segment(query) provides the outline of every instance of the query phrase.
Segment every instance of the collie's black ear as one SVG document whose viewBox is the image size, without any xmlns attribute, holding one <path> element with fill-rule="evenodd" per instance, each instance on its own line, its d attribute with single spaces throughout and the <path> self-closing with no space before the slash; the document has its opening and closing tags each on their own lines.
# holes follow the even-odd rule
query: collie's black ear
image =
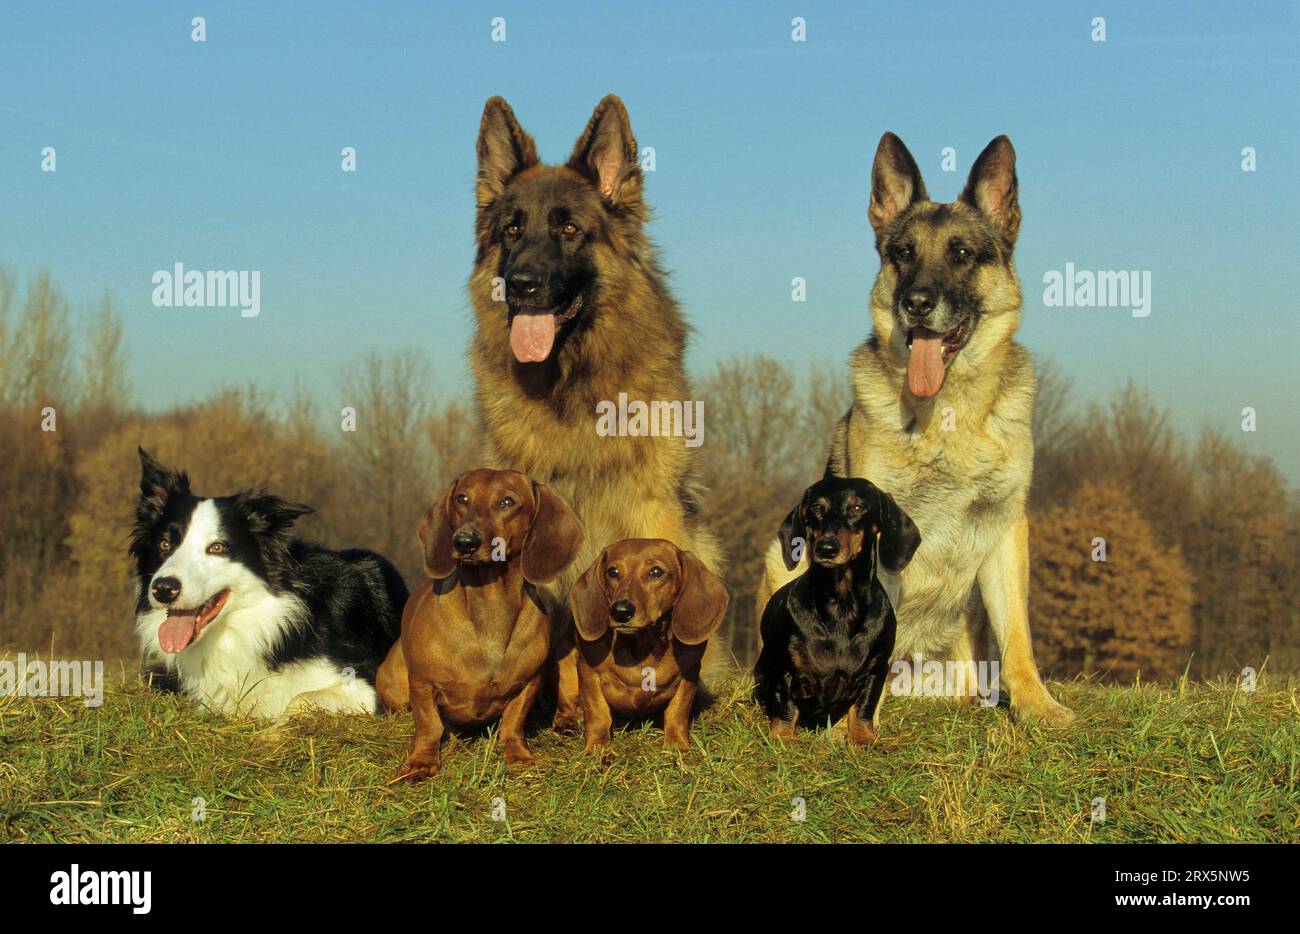
<svg viewBox="0 0 1300 934">
<path fill-rule="evenodd" d="M 140 488 L 142 501 L 156 501 L 159 509 L 170 495 L 175 493 L 184 495 L 190 492 L 189 481 L 186 473 L 177 471 L 160 463 L 142 447 L 137 448 L 142 470 Z"/>
<path fill-rule="evenodd" d="M 900 573 L 910 561 L 921 542 L 921 536 L 916 525 L 888 493 L 878 489 L 879 498 L 880 534 L 879 561 L 881 565 L 890 573 Z"/>
<path fill-rule="evenodd" d="M 271 536 L 288 532 L 299 517 L 316 512 L 314 508 L 305 504 L 295 503 L 261 490 L 254 490 L 239 494 L 234 498 L 240 510 L 247 518 L 253 531 L 258 535 Z"/>
<path fill-rule="evenodd" d="M 805 491 L 799 502 L 784 519 L 778 531 L 778 537 L 786 570 L 793 570 L 799 563 L 807 551 L 806 533 L 803 521 L 803 510 L 808 498 L 808 491 Z M 794 555 L 797 549 L 798 555 Z"/>
</svg>

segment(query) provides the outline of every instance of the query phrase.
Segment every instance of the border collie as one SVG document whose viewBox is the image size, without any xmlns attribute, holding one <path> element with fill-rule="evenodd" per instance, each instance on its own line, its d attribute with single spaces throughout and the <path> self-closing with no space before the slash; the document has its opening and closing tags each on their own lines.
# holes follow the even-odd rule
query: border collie
<svg viewBox="0 0 1300 934">
<path fill-rule="evenodd" d="M 138 569 L 136 628 L 146 660 L 164 665 L 185 693 L 217 713 L 276 718 L 310 707 L 334 711 L 375 713 L 379 709 L 374 684 L 376 669 L 400 634 L 400 617 L 409 592 L 397 570 L 382 556 L 365 550 L 332 551 L 291 536 L 295 519 L 314 510 L 259 490 L 212 498 L 193 495 L 187 475 L 162 465 L 141 448 L 141 491 L 130 549 Z"/>
</svg>

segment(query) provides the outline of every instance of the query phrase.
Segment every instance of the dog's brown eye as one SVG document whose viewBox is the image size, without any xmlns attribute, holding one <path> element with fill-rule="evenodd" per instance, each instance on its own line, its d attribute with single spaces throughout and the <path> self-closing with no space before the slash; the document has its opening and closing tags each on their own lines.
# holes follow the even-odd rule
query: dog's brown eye
<svg viewBox="0 0 1300 934">
<path fill-rule="evenodd" d="M 649 571 L 649 576 L 653 579 L 662 578 L 665 572 L 660 566 L 652 566 Z"/>
<path fill-rule="evenodd" d="M 617 579 L 619 576 L 619 572 L 617 568 L 612 566 L 606 569 L 606 576 L 611 579 Z"/>
<path fill-rule="evenodd" d="M 850 506 L 850 512 L 855 515 L 860 514 L 864 511 L 864 506 L 860 503 L 855 503 Z"/>
<path fill-rule="evenodd" d="M 895 259 L 902 262 L 910 261 L 914 256 L 914 251 L 912 247 L 908 246 L 897 246 L 894 251 Z"/>
<path fill-rule="evenodd" d="M 217 541 L 208 545 L 205 552 L 210 555 L 220 555 L 226 553 L 226 544 L 223 542 Z"/>
<path fill-rule="evenodd" d="M 519 236 L 521 232 L 519 225 L 515 224 L 510 224 L 504 229 L 505 236 L 512 238 Z"/>
<path fill-rule="evenodd" d="M 968 247 L 961 245 L 957 245 L 952 248 L 952 256 L 960 262 L 968 262 L 973 256 L 973 251 Z"/>
<path fill-rule="evenodd" d="M 469 505 L 469 500 L 468 496 L 464 493 L 458 493 L 455 498 L 455 502 L 460 505 Z"/>
<path fill-rule="evenodd" d="M 508 509 L 514 506 L 517 502 L 512 498 L 508 496 L 503 498 L 498 502 L 498 507 L 503 510 Z"/>
<path fill-rule="evenodd" d="M 562 233 L 567 236 L 574 236 L 580 232 L 580 228 L 573 222 L 567 222 L 561 229 Z"/>
<path fill-rule="evenodd" d="M 171 549 L 171 544 L 169 540 L 163 539 L 159 544 L 159 548 L 160 552 L 165 553 L 169 553 Z"/>
</svg>

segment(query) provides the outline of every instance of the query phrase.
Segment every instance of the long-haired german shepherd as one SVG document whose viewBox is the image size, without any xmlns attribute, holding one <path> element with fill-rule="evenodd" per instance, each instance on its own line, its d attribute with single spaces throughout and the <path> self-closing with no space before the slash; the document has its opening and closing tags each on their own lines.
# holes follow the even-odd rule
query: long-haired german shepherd
<svg viewBox="0 0 1300 934">
<path fill-rule="evenodd" d="M 722 551 L 703 518 L 689 449 L 681 436 L 603 436 L 597 432 L 597 405 L 620 400 L 688 402 L 692 395 L 682 366 L 688 327 L 668 288 L 644 228 L 648 210 L 642 196 L 643 178 L 627 111 L 618 96 L 601 100 L 564 166 L 541 165 L 533 140 L 521 127 L 509 105 L 498 96 L 486 101 L 477 144 L 477 254 L 469 290 L 477 327 L 470 351 L 477 403 L 485 433 L 485 464 L 518 470 L 547 485 L 575 510 L 585 529 L 584 547 L 557 584 L 561 597 L 607 545 L 627 538 L 661 538 L 697 555 L 713 573 L 721 573 Z"/>
<path fill-rule="evenodd" d="M 930 202 L 916 162 L 898 137 L 886 132 L 879 144 L 873 167 L 869 218 L 875 231 L 880 270 L 871 294 L 872 334 L 850 360 L 854 402 L 833 433 L 827 475 L 865 478 L 890 493 L 918 525 L 923 543 L 900 576 L 882 575 L 897 612 L 896 658 L 981 659 L 985 615 L 1000 655 L 1001 684 L 1009 689 L 1012 713 L 1054 724 L 1070 723 L 1074 715 L 1050 696 L 1041 681 L 1032 654 L 1027 606 L 1028 538 L 1025 503 L 1032 472 L 1031 424 L 1036 386 L 1030 355 L 1013 339 L 1021 315 L 1021 292 L 1012 257 L 1020 222 L 1014 149 L 1005 135 L 994 139 L 976 159 L 964 190 L 955 203 Z M 800 571 L 777 541 L 770 547 L 757 605 L 760 615 L 770 595 Z"/>
</svg>

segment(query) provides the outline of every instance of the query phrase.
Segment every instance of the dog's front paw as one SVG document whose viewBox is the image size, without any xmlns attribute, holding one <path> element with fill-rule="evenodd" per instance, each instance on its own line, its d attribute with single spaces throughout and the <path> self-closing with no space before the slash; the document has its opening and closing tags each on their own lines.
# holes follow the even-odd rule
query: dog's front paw
<svg viewBox="0 0 1300 934">
<path fill-rule="evenodd" d="M 770 719 L 770 735 L 772 739 L 790 740 L 795 737 L 795 725 L 793 721 L 788 721 L 775 718 Z"/>
<path fill-rule="evenodd" d="M 853 745 L 864 746 L 876 745 L 878 738 L 878 733 L 874 726 L 867 722 L 855 721 L 850 724 L 847 734 L 848 741 Z"/>
<path fill-rule="evenodd" d="M 503 748 L 504 760 L 507 766 L 514 767 L 530 766 L 536 763 L 537 759 L 523 742 L 517 741 L 507 741 Z"/>
<path fill-rule="evenodd" d="M 403 765 L 399 773 L 399 778 L 408 783 L 415 783 L 423 781 L 436 775 L 439 769 L 439 762 L 435 760 L 410 758 Z"/>
<path fill-rule="evenodd" d="M 1056 701 L 1044 692 L 1041 697 L 1031 702 L 1017 703 L 1013 700 L 1011 707 L 1012 714 L 1018 722 L 1033 723 L 1052 728 L 1064 728 L 1070 726 L 1076 719 L 1074 712 Z"/>
<path fill-rule="evenodd" d="M 690 751 L 690 744 L 688 736 L 683 734 L 665 734 L 664 749 L 669 750 L 674 750 L 685 753 Z"/>
<path fill-rule="evenodd" d="M 554 716 L 552 727 L 555 732 L 561 735 L 571 736 L 581 733 L 581 726 L 578 719 L 570 716 L 562 716 L 558 713 Z"/>
</svg>

